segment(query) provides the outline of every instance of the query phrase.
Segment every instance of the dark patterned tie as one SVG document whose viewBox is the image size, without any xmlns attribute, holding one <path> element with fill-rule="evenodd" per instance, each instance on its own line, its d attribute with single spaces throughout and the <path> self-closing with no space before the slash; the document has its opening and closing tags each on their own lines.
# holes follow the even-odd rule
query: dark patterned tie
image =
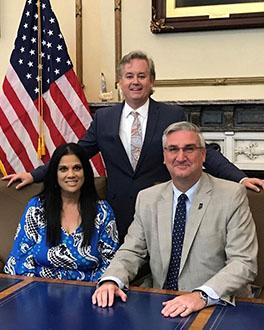
<svg viewBox="0 0 264 330">
<path fill-rule="evenodd" d="M 182 194 L 178 197 L 178 201 L 176 209 L 173 228 L 172 237 L 172 247 L 171 258 L 167 278 L 166 288 L 169 290 L 178 290 L 178 277 L 180 266 L 181 256 L 184 237 L 185 232 L 186 210 L 186 201 L 187 197 L 185 194 Z"/>
<path fill-rule="evenodd" d="M 139 115 L 136 111 L 132 111 L 131 114 L 132 114 L 134 118 L 131 129 L 131 163 L 134 170 L 135 170 L 141 151 L 142 147 L 142 130 L 140 121 L 138 117 Z"/>
</svg>

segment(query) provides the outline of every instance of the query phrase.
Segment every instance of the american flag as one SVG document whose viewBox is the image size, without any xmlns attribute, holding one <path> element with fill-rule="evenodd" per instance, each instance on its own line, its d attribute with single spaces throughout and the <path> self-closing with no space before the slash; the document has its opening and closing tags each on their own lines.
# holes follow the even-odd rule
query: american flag
<svg viewBox="0 0 264 330">
<path fill-rule="evenodd" d="M 72 63 L 68 54 L 66 45 L 60 30 L 58 22 L 51 8 L 50 0 L 27 0 L 24 9 L 13 51 L 11 55 L 10 63 L 3 84 L 3 93 L 0 97 L 0 158 L 8 174 L 19 172 L 27 172 L 48 161 L 54 149 L 59 145 L 66 142 L 76 142 L 84 135 L 92 120 L 87 102 L 81 86 L 74 72 Z M 95 175 L 104 176 L 105 172 L 101 157 L 98 153 L 92 160 Z M 38 143 L 43 131 L 46 153 L 38 159 Z M 40 116 L 43 108 L 43 123 Z"/>
</svg>

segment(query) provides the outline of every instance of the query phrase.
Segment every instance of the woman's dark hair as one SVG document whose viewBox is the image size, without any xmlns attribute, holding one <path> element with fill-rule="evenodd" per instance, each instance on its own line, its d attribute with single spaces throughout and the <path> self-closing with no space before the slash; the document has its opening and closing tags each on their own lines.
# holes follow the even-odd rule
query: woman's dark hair
<svg viewBox="0 0 264 330">
<path fill-rule="evenodd" d="M 89 245 L 94 229 L 94 222 L 96 215 L 96 205 L 98 198 L 97 193 L 95 188 L 93 171 L 85 152 L 82 147 L 75 143 L 66 143 L 56 148 L 50 160 L 47 172 L 45 176 L 43 188 L 39 195 L 40 198 L 43 204 L 45 218 L 47 222 L 47 242 L 51 247 L 61 243 L 61 215 L 62 207 L 61 188 L 58 183 L 57 176 L 58 165 L 62 157 L 66 155 L 74 155 L 79 158 L 83 168 L 84 176 L 84 182 L 81 188 L 79 203 L 82 230 L 84 235 L 82 247 Z"/>
</svg>

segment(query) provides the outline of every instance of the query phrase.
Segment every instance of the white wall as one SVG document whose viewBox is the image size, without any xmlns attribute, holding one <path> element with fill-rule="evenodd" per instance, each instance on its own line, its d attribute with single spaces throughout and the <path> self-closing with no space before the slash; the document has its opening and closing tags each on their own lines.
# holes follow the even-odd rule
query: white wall
<svg viewBox="0 0 264 330">
<path fill-rule="evenodd" d="M 150 30 L 151 12 L 151 0 L 122 0 L 122 34 L 123 54 L 135 49 L 141 49 L 147 52 L 155 61 L 157 74 L 157 79 L 167 79 L 237 77 L 264 76 L 264 28 L 256 29 L 245 29 L 221 31 L 210 31 L 166 34 L 152 34 Z M 83 65 L 84 89 L 89 102 L 99 101 L 100 83 L 100 73 L 104 71 L 107 81 L 108 90 L 112 90 L 116 99 L 117 94 L 114 88 L 115 74 L 114 62 L 115 58 L 114 49 L 114 0 L 83 0 L 83 37 L 84 59 Z M 154 98 L 158 100 L 186 100 L 231 99 L 264 99 L 264 85 L 241 85 L 235 86 L 189 87 L 156 88 Z M 0 57 L 0 84 L 4 77 L 17 31 L 25 0 L 2 0 L 0 11 L 1 18 Z M 72 59 L 75 64 L 75 0 L 51 0 L 52 7 L 58 19 Z"/>
<path fill-rule="evenodd" d="M 108 91 L 114 91 L 115 69 L 114 65 L 115 61 L 114 46 L 114 1 L 110 0 L 83 0 L 83 53 L 84 57 L 83 66 L 83 79 L 85 87 L 84 90 L 89 101 L 99 101 L 101 71 L 103 72 L 106 78 Z"/>
</svg>

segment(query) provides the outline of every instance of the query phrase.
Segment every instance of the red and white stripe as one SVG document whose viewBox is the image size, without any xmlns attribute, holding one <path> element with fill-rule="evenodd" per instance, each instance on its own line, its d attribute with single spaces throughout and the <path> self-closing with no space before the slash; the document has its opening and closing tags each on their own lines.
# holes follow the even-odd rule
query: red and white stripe
<svg viewBox="0 0 264 330">
<path fill-rule="evenodd" d="M 39 115 L 37 107 L 37 100 L 33 102 L 12 66 L 10 64 L 3 85 L 3 93 L 0 97 L 0 157 L 8 174 L 19 172 L 30 171 L 40 165 L 48 161 L 56 146 L 66 142 L 76 142 L 84 135 L 92 120 L 86 99 L 76 76 L 72 69 L 52 83 L 48 91 L 43 94 L 44 124 L 43 128 L 45 141 L 46 155 L 40 160 L 37 156 L 37 152 L 39 125 Z M 101 157 L 98 155 L 92 159 L 93 168 L 96 176 L 105 176 L 105 171 Z"/>
</svg>

